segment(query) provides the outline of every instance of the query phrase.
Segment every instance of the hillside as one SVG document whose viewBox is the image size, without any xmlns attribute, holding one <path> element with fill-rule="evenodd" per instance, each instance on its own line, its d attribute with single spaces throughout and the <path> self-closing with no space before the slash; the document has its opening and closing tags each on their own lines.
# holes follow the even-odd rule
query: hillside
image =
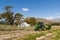
<svg viewBox="0 0 60 40">
<path fill-rule="evenodd" d="M 44 22 L 44 24 L 48 24 L 52 23 L 52 21 L 44 18 L 36 18 L 36 22 Z"/>
<path fill-rule="evenodd" d="M 60 22 L 60 18 L 59 18 L 50 19 L 53 21 L 56 22 Z"/>
</svg>

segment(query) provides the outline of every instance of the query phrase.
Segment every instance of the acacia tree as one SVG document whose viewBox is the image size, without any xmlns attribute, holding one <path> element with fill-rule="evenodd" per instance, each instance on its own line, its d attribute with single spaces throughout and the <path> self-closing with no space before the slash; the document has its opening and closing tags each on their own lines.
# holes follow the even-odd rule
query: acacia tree
<svg viewBox="0 0 60 40">
<path fill-rule="evenodd" d="M 13 7 L 11 6 L 5 6 L 5 8 L 4 8 L 6 12 L 3 12 L 2 16 L 4 19 L 5 17 L 7 21 L 11 23 L 9 24 L 13 24 L 13 16 L 14 12 L 11 12 L 11 11 Z M 12 23 L 11 21 L 12 19 Z"/>
<path fill-rule="evenodd" d="M 23 16 L 23 15 L 19 13 L 16 13 L 15 16 L 15 20 L 18 22 L 15 22 L 17 26 L 19 22 L 20 24 L 22 21 L 21 20 Z"/>
<path fill-rule="evenodd" d="M 14 15 L 13 16 L 14 12 L 11 11 L 13 7 L 14 6 L 5 6 L 4 10 L 5 8 L 5 12 L 2 13 L 0 18 L 3 17 L 1 18 L 6 18 L 6 20 L 12 24 L 14 23 L 10 20 L 18 19 L 20 22 L 20 18 L 21 19 L 23 15 L 19 13 L 17 13 Z"/>
<path fill-rule="evenodd" d="M 3 12 L 2 17 L 2 18 L 6 18 L 8 20 L 12 19 L 13 17 L 14 12 L 11 12 L 11 11 L 13 7 L 11 6 L 5 6 L 5 8 L 4 8 L 6 12 Z"/>
</svg>

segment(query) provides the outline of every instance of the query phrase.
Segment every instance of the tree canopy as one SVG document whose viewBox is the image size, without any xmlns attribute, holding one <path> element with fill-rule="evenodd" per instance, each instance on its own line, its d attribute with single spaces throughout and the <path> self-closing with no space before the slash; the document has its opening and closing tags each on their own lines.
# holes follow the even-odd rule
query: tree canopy
<svg viewBox="0 0 60 40">
<path fill-rule="evenodd" d="M 32 17 L 28 17 L 30 18 L 25 18 L 27 19 L 23 20 L 32 26 L 36 24 L 36 18 Z"/>
<path fill-rule="evenodd" d="M 0 13 L 0 18 L 7 18 L 5 19 L 9 22 L 12 20 L 16 19 L 20 20 L 23 15 L 18 12 L 16 13 L 11 11 L 13 7 L 14 6 L 6 6 L 4 7 L 5 11 L 5 13 L 4 11 L 1 15 Z M 13 15 L 14 14 L 16 15 Z"/>
</svg>

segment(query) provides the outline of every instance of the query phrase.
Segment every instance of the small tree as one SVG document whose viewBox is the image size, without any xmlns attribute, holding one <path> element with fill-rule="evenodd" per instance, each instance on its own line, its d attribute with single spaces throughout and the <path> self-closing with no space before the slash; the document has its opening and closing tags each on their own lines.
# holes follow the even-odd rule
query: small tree
<svg viewBox="0 0 60 40">
<path fill-rule="evenodd" d="M 32 17 L 25 19 L 24 21 L 31 25 L 32 26 L 36 24 L 36 18 Z"/>
<path fill-rule="evenodd" d="M 21 20 L 19 19 L 21 19 L 23 15 L 19 13 L 16 13 L 15 15 L 15 19 Z"/>
<path fill-rule="evenodd" d="M 8 20 L 12 20 L 13 18 L 13 16 L 14 12 L 11 12 L 11 11 L 13 7 L 14 6 L 5 6 L 5 8 L 4 8 L 6 12 L 3 13 L 2 17 L 4 17 Z"/>
<path fill-rule="evenodd" d="M 15 20 L 16 20 L 15 24 L 18 25 L 18 23 L 22 23 L 20 22 L 22 17 L 23 17 L 23 15 L 19 13 L 16 13 L 15 16 Z"/>
</svg>

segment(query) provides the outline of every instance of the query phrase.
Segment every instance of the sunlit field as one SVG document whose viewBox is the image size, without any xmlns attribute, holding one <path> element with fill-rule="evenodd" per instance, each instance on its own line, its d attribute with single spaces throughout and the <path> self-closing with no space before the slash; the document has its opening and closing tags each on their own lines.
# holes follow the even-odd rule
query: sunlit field
<svg viewBox="0 0 60 40">
<path fill-rule="evenodd" d="M 34 27 L 28 27 L 30 28 L 22 27 L 15 26 L 5 25 L 0 25 L 0 35 L 5 35 L 9 34 L 11 37 L 11 34 L 15 35 L 19 35 L 18 34 L 22 36 L 12 37 L 14 38 L 8 38 L 4 40 L 13 40 L 11 39 L 16 40 L 36 40 L 36 38 L 46 34 L 48 33 L 52 33 L 55 32 L 57 34 L 56 37 L 49 39 L 50 40 L 59 40 L 60 38 L 60 26 L 52 26 L 51 30 L 39 31 L 34 31 Z"/>
<path fill-rule="evenodd" d="M 0 0 L 0 40 L 60 40 L 60 0 Z"/>
</svg>

